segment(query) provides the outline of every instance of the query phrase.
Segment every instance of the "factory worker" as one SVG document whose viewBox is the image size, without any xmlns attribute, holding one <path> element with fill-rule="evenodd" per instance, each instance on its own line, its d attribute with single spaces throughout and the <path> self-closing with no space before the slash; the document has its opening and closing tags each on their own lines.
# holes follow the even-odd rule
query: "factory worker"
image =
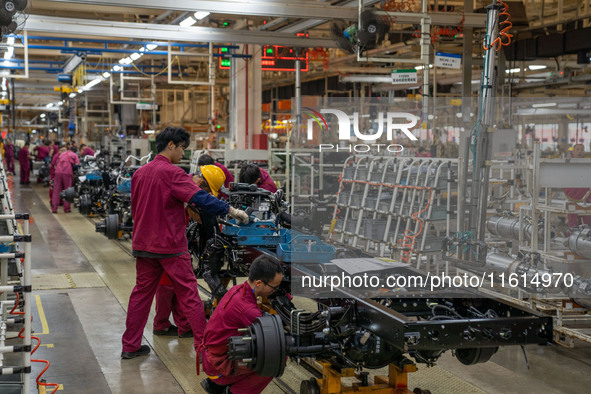
<svg viewBox="0 0 591 394">
<path fill-rule="evenodd" d="M 229 392 L 233 394 L 253 394 L 262 392 L 273 378 L 260 376 L 245 366 L 239 365 L 239 360 L 229 360 L 228 355 L 228 337 L 243 335 L 237 330 L 247 327 L 263 314 L 257 304 L 257 297 L 267 297 L 273 294 L 279 287 L 283 279 L 282 267 L 276 258 L 266 255 L 262 255 L 255 259 L 250 267 L 247 281 L 230 289 L 221 300 L 211 316 L 205 331 L 202 357 L 203 363 L 203 369 L 209 377 L 201 382 L 202 389 L 211 394 Z"/>
<path fill-rule="evenodd" d="M 267 190 L 273 193 L 275 193 L 278 189 L 275 183 L 266 170 L 260 168 L 255 164 L 251 163 L 243 166 L 241 169 L 239 176 L 239 182 L 242 183 L 255 184 L 259 187 Z"/>
<path fill-rule="evenodd" d="M 185 230 L 185 203 L 194 205 L 208 215 L 219 216 L 227 214 L 242 222 L 248 222 L 248 215 L 243 211 L 232 208 L 224 202 L 217 199 L 198 187 L 192 178 L 176 165 L 184 155 L 184 149 L 190 144 L 190 135 L 185 129 L 168 127 L 156 136 L 156 147 L 159 152 L 153 160 L 136 170 L 131 181 L 132 214 L 134 221 L 132 244 L 133 254 L 136 258 L 136 283 L 130 297 L 125 331 L 122 338 L 122 359 L 128 359 L 148 354 L 150 350 L 149 346 L 141 344 L 142 334 L 147 321 L 153 299 L 163 272 L 168 274 L 179 302 L 180 311 L 188 320 L 194 335 L 195 349 L 201 344 L 206 322 L 204 308 L 198 293 L 196 280 L 192 268 Z"/>
</svg>

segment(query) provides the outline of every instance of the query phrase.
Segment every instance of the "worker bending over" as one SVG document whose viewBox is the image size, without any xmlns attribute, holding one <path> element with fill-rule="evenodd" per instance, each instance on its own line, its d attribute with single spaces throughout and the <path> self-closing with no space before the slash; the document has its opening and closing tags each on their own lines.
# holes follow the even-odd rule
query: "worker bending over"
<svg viewBox="0 0 591 394">
<path fill-rule="evenodd" d="M 126 328 L 122 338 L 122 359 L 128 359 L 147 354 L 151 351 L 148 345 L 141 345 L 142 334 L 147 321 L 153 299 L 163 272 L 168 274 L 179 302 L 180 312 L 186 317 L 193 332 L 195 349 L 201 344 L 206 322 L 204 308 L 198 293 L 196 280 L 192 268 L 185 231 L 185 203 L 198 207 L 205 214 L 215 216 L 229 214 L 239 221 L 248 222 L 249 218 L 245 212 L 234 208 L 210 195 L 196 185 L 195 180 L 176 165 L 184 155 L 184 149 L 189 145 L 190 135 L 185 129 L 168 127 L 156 136 L 156 147 L 159 152 L 153 160 L 136 170 L 131 181 L 131 201 L 134 226 L 132 241 L 133 254 L 136 258 L 136 283 L 129 300 Z"/>
<path fill-rule="evenodd" d="M 237 330 L 247 327 L 263 314 L 257 304 L 257 297 L 268 297 L 277 290 L 283 279 L 282 269 L 279 262 L 276 258 L 266 255 L 261 255 L 250 265 L 248 280 L 241 285 L 235 286 L 229 290 L 221 300 L 212 315 L 205 330 L 203 352 L 202 357 L 204 370 L 208 376 L 201 384 L 205 391 L 212 394 L 224 393 L 239 394 L 253 394 L 262 392 L 271 381 L 273 377 L 262 377 L 243 365 L 238 365 L 240 361 L 228 359 L 228 338 L 243 335 Z"/>
<path fill-rule="evenodd" d="M 262 169 L 257 165 L 253 163 L 248 163 L 250 164 L 246 164 L 241 168 L 239 176 L 239 182 L 242 183 L 254 184 L 261 188 L 265 189 L 273 193 L 275 193 L 278 189 L 275 183 L 266 170 Z"/>
<path fill-rule="evenodd" d="M 229 189 L 229 184 L 235 182 L 234 177 L 228 169 L 223 165 L 217 162 L 209 155 L 205 154 L 199 156 L 198 162 L 198 166 L 214 165 L 222 170 L 224 174 L 225 178 L 224 184 L 223 184 L 225 188 Z M 219 198 L 226 200 L 227 196 L 221 192 Z"/>
</svg>

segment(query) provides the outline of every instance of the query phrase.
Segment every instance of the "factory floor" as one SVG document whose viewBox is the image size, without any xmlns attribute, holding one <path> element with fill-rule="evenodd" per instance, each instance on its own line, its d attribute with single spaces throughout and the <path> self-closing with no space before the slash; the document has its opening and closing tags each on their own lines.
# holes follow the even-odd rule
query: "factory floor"
<svg viewBox="0 0 591 394">
<path fill-rule="evenodd" d="M 49 207 L 48 188 L 35 184 L 19 185 L 17 176 L 13 192 L 16 212 L 28 212 L 32 215 L 31 230 L 33 241 L 33 329 L 43 342 L 33 358 L 50 360 L 51 365 L 42 377 L 48 382 L 55 382 L 62 385 L 59 393 L 168 393 L 202 393 L 199 383 L 204 377 L 196 375 L 192 339 L 152 336 L 151 317 L 144 331 L 144 340 L 152 349 L 150 356 L 121 361 L 121 336 L 124 330 L 128 299 L 135 280 L 135 260 L 124 250 L 130 247 L 130 240 L 122 245 L 95 232 L 93 223 L 87 218 L 80 215 L 73 206 L 72 213 L 64 214 L 61 206 L 58 214 L 52 214 Z M 447 351 L 435 367 L 428 368 L 420 364 L 418 372 L 409 375 L 409 387 L 427 389 L 434 393 L 588 393 L 591 386 L 591 345 L 577 341 L 575 349 L 568 349 L 558 346 L 527 346 L 526 351 L 530 366 L 528 370 L 522 351 L 519 347 L 502 348 L 488 363 L 471 366 L 463 366 Z M 271 383 L 264 393 L 299 392 L 300 381 L 313 375 L 291 361 L 280 381 Z M 43 367 L 34 362 L 32 375 L 32 392 L 36 392 L 34 380 Z"/>
</svg>

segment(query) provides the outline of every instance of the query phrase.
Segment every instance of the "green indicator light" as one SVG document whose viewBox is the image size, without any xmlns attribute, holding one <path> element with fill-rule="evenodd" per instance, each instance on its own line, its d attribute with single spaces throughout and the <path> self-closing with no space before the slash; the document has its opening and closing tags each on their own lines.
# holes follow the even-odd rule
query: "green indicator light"
<svg viewBox="0 0 591 394">
<path fill-rule="evenodd" d="M 222 47 L 221 49 L 221 53 L 226 53 L 228 52 L 228 48 L 226 47 Z"/>
<path fill-rule="evenodd" d="M 222 127 L 219 125 L 215 126 L 219 129 Z"/>
<path fill-rule="evenodd" d="M 268 48 L 266 51 L 267 54 L 273 54 L 273 50 L 272 48 Z"/>
<path fill-rule="evenodd" d="M 226 67 L 230 67 L 230 59 L 222 59 L 221 62 L 221 66 Z"/>
<path fill-rule="evenodd" d="M 223 25 L 224 27 L 228 26 L 228 22 L 224 22 Z"/>
</svg>

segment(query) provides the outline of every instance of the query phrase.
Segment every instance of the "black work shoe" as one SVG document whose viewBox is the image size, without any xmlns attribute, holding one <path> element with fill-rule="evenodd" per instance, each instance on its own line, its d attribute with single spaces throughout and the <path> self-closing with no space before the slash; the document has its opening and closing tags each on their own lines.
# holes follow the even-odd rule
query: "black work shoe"
<svg viewBox="0 0 591 394">
<path fill-rule="evenodd" d="M 177 336 L 177 333 L 178 329 L 175 325 L 171 325 L 167 330 L 154 330 L 153 333 L 154 335 L 169 336 Z"/>
<path fill-rule="evenodd" d="M 122 351 L 121 354 L 121 358 L 124 359 L 130 359 L 134 358 L 138 356 L 148 355 L 150 352 L 150 347 L 147 345 L 141 345 L 139 349 L 137 351 L 133 352 L 128 352 Z"/>
<path fill-rule="evenodd" d="M 201 387 L 209 394 L 225 394 L 230 393 L 229 386 L 221 385 L 219 385 L 213 382 L 210 378 L 206 378 L 205 380 L 201 381 Z"/>
<path fill-rule="evenodd" d="M 192 330 L 189 330 L 189 331 L 179 335 L 179 338 L 191 338 L 193 337 L 193 333 Z"/>
</svg>

